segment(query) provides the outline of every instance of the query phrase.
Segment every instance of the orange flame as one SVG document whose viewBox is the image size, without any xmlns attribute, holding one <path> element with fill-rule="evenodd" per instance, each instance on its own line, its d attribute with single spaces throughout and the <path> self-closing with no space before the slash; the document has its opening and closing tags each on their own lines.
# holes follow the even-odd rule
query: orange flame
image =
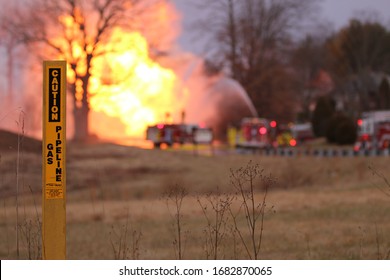
<svg viewBox="0 0 390 280">
<path fill-rule="evenodd" d="M 129 32 L 117 27 L 113 31 L 109 39 L 104 46 L 100 46 L 99 50 L 106 54 L 93 57 L 88 90 L 89 94 L 90 116 L 89 120 L 90 132 L 102 138 L 133 137 L 144 137 L 147 125 L 158 123 L 166 120 L 166 116 L 173 116 L 181 114 L 186 102 L 185 98 L 189 94 L 181 94 L 187 89 L 180 89 L 180 80 L 172 70 L 162 66 L 151 58 L 148 44 L 149 40 L 153 46 L 158 45 L 166 48 L 175 33 L 174 27 L 170 35 L 161 37 L 161 31 L 154 28 L 137 32 Z M 65 29 L 67 37 L 76 39 L 66 51 L 74 58 L 80 62 L 75 70 L 82 75 L 87 72 L 85 61 L 86 54 L 77 42 L 77 31 L 82 20 L 82 15 L 79 20 L 63 15 L 59 19 Z M 176 17 L 176 11 L 171 5 L 161 4 L 157 9 L 145 15 L 145 21 L 152 20 L 160 28 L 166 30 L 173 26 L 169 23 Z M 83 88 L 82 81 L 75 81 L 75 73 L 68 66 L 68 82 L 75 83 L 76 95 L 76 100 L 81 101 Z M 63 39 L 53 38 L 60 45 Z"/>
<path fill-rule="evenodd" d="M 150 59 L 146 40 L 139 32 L 127 33 L 118 28 L 114 32 L 110 41 L 105 48 L 113 51 L 102 57 L 95 58 L 93 65 L 90 92 L 92 95 L 90 102 L 91 109 L 96 112 L 100 112 L 112 118 L 118 119 L 125 127 L 125 134 L 128 136 L 143 136 L 147 125 L 156 123 L 162 120 L 166 112 L 170 112 L 175 111 L 178 106 L 177 100 L 174 93 L 177 79 L 175 73 L 171 70 L 163 67 Z M 91 122 L 91 127 L 94 133 L 107 136 L 100 125 L 95 126 Z"/>
</svg>

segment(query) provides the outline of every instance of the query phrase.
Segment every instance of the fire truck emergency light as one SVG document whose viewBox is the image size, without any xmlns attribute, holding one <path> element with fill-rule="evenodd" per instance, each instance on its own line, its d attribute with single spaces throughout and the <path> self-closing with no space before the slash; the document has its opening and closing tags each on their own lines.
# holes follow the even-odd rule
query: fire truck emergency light
<svg viewBox="0 0 390 280">
<path fill-rule="evenodd" d="M 259 132 L 261 135 L 265 135 L 267 132 L 267 128 L 265 127 L 261 127 L 259 130 Z"/>
</svg>

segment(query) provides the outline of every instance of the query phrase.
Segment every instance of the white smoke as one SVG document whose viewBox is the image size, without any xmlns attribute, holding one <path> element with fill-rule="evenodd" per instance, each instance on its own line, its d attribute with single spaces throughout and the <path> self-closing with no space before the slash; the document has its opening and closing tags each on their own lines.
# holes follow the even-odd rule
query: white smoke
<svg viewBox="0 0 390 280">
<path fill-rule="evenodd" d="M 229 125 L 237 126 L 243 117 L 256 117 L 257 113 L 249 97 L 241 85 L 236 81 L 223 74 L 218 74 L 210 76 L 206 73 L 203 58 L 195 56 L 194 54 L 181 52 L 171 55 L 161 60 L 162 64 L 174 70 L 180 79 L 179 98 L 184 98 L 186 105 L 184 109 L 187 123 L 193 123 L 197 124 L 202 123 L 212 128 L 219 138 L 223 138 Z"/>
</svg>

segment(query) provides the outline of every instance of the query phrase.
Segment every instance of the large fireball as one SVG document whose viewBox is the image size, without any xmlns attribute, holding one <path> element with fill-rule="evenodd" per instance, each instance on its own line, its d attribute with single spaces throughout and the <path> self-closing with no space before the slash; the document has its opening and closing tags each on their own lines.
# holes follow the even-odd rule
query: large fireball
<svg viewBox="0 0 390 280">
<path fill-rule="evenodd" d="M 175 73 L 171 70 L 163 67 L 150 59 L 149 55 L 148 44 L 143 36 L 139 33 L 134 32 L 130 33 L 124 32 L 118 28 L 114 32 L 110 41 L 105 47 L 107 51 L 107 55 L 100 57 L 94 59 L 92 70 L 92 78 L 90 90 L 91 95 L 90 104 L 92 111 L 102 113 L 112 119 L 117 119 L 124 127 L 126 136 L 138 137 L 143 136 L 147 125 L 162 121 L 166 114 L 171 114 L 175 112 L 180 105 L 180 100 L 175 99 L 175 87 L 177 80 Z M 91 127 L 92 131 L 100 136 L 110 136 L 114 131 L 103 131 L 102 123 L 97 123 L 92 118 Z"/>
</svg>

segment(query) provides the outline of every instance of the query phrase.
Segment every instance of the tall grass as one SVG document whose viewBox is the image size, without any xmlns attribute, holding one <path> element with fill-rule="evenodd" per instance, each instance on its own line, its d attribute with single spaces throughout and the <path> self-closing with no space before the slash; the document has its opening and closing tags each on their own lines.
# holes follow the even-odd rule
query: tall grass
<svg viewBox="0 0 390 280">
<path fill-rule="evenodd" d="M 380 191 L 387 196 L 389 196 L 390 198 L 390 182 L 385 175 L 381 172 L 375 167 L 372 165 L 371 164 L 368 168 L 370 169 L 374 176 L 376 176 L 380 178 L 384 184 L 385 185 L 381 185 L 377 186 Z"/>
<path fill-rule="evenodd" d="M 377 187 L 382 193 L 390 198 L 390 182 L 386 176 L 376 168 L 370 164 L 369 169 L 372 171 L 373 175 L 378 177 L 382 180 L 383 184 L 378 185 Z M 376 225 L 375 223 L 375 235 L 376 239 L 377 255 L 378 260 L 383 259 L 390 259 L 390 247 L 388 248 L 381 248 L 383 247 L 380 236 L 377 223 Z"/>
<path fill-rule="evenodd" d="M 259 259 L 263 237 L 265 217 L 267 208 L 266 200 L 269 188 L 274 184 L 274 180 L 271 175 L 266 175 L 259 165 L 249 162 L 247 165 L 236 170 L 231 170 L 231 183 L 235 190 L 235 193 L 221 193 L 219 188 L 213 193 L 197 197 L 197 201 L 200 207 L 205 222 L 204 231 L 203 247 L 206 255 L 206 259 L 221 259 L 225 256 L 221 254 L 223 242 L 229 233 L 229 228 L 234 246 L 234 255 L 237 259 L 237 246 L 244 246 L 248 259 Z M 189 232 L 184 230 L 183 204 L 189 192 L 182 186 L 175 184 L 165 194 L 166 203 L 172 222 L 172 228 L 173 244 L 176 258 L 180 260 L 183 259 L 186 239 Z M 246 221 L 246 229 L 241 228 L 242 220 Z M 259 191 L 263 194 L 262 199 L 258 202 L 258 195 Z M 233 204 L 238 204 L 238 207 L 234 207 Z"/>
<path fill-rule="evenodd" d="M 24 151 L 25 129 L 25 114 L 23 110 L 18 110 L 18 118 L 15 122 L 17 126 L 16 143 L 16 149 L 12 151 L 13 144 L 11 147 L 7 147 L 7 152 L 5 156 L 5 168 L 2 170 L 1 175 L 8 175 L 13 179 L 5 184 L 12 184 L 10 189 L 14 195 L 13 205 L 10 209 L 6 205 L 7 198 L 4 195 L 3 207 L 4 227 L 6 247 L 6 257 L 18 259 L 41 259 L 41 223 L 32 189 L 29 185 L 30 192 L 33 199 L 35 209 L 35 213 L 34 217 L 29 217 L 26 212 L 26 197 L 28 193 L 25 188 L 24 181 Z M 13 243 L 11 235 L 9 235 L 9 218 L 14 220 L 13 235 L 15 239 Z M 8 185 L 2 186 L 5 177 L 1 176 L 0 187 L 6 194 Z M 13 211 L 8 210 L 15 209 L 15 214 L 13 217 Z M 0 154 L 0 163 L 2 163 L 2 157 Z M 8 139 L 5 139 L 4 143 L 7 143 Z M 23 212 L 20 211 L 23 206 Z M 10 245 L 15 244 L 15 246 Z"/>
<path fill-rule="evenodd" d="M 106 167 L 101 159 L 105 159 L 112 151 L 98 154 L 101 147 L 95 146 L 89 157 L 79 156 L 69 164 L 73 173 L 80 172 L 84 176 L 94 176 L 96 185 L 92 186 L 86 180 L 78 183 L 86 188 L 69 188 L 71 198 L 75 198 L 69 208 L 91 207 L 80 217 L 77 212 L 69 222 L 71 228 L 84 229 L 102 232 L 101 239 L 88 244 L 88 238 L 74 235 L 69 240 L 73 258 L 94 258 L 139 259 L 143 257 L 184 259 L 189 258 L 224 259 L 297 258 L 349 258 L 388 259 L 390 254 L 388 234 L 389 225 L 383 220 L 388 212 L 384 202 L 390 194 L 390 187 L 387 173 L 377 171 L 387 167 L 384 158 L 348 160 L 296 158 L 287 160 L 278 158 L 230 157 L 191 157 L 194 168 L 188 163 L 190 158 L 179 154 L 158 152 L 158 156 L 163 155 L 166 166 L 161 170 L 162 162 L 151 161 L 152 150 L 147 152 L 148 161 L 141 162 L 141 151 L 115 147 L 119 153 L 109 162 L 111 171 L 117 166 L 122 166 L 113 179 L 111 172 L 99 172 Z M 20 210 L 26 202 L 21 193 L 24 184 L 23 139 L 21 135 L 19 155 L 19 168 L 15 171 L 16 153 L 12 160 L 12 175 L 17 172 L 19 179 L 18 219 L 20 258 L 39 259 L 40 245 L 36 237 L 40 235 L 40 221 L 36 205 L 29 205 L 24 216 Z M 14 235 L 9 229 L 16 219 L 14 206 L 8 207 L 4 198 L 2 228 L 2 243 L 8 243 L 1 249 L 4 256 L 15 257 Z M 134 224 L 119 207 L 135 202 L 137 208 L 132 217 L 149 230 L 142 232 L 134 228 Z M 374 178 L 379 178 L 381 192 L 373 190 L 366 164 L 369 160 L 381 164 L 376 170 Z M 164 184 L 175 181 L 177 176 L 189 189 L 176 184 L 166 192 L 165 201 L 157 200 Z M 152 195 L 146 192 L 139 201 L 132 191 L 147 186 Z M 127 182 L 121 190 L 115 179 L 123 175 Z M 209 170 L 222 176 L 226 181 L 218 180 L 212 181 Z M 101 215 L 96 204 L 99 200 L 108 206 Z M 76 248 L 81 238 L 88 249 L 83 251 Z M 111 226 L 110 217 L 120 217 L 121 223 Z M 0 158 L 0 165 L 10 161 L 7 154 Z M 138 178 L 146 178 L 148 183 L 137 185 Z M 281 211 L 271 216 L 274 203 Z M 40 156 L 27 154 L 24 161 L 33 156 L 32 163 Z M 263 168 L 247 159 L 261 160 Z M 364 236 L 357 231 L 358 226 L 365 229 Z M 101 194 L 113 190 L 115 194 L 105 196 Z M 142 211 L 143 207 L 151 208 L 157 211 Z M 100 194 L 95 194 L 93 187 L 101 189 Z M 129 151 L 133 153 L 130 157 L 121 155 Z M 206 181 L 205 185 L 197 186 L 200 181 Z M 187 180 L 189 170 L 194 173 Z M 291 185 L 283 187 L 284 183 L 289 181 Z M 195 175 L 199 180 L 192 184 Z M 85 166 L 88 159 L 91 166 Z M 291 172 L 284 177 L 283 172 Z M 277 176 L 268 175 L 270 171 Z M 88 152 L 88 146 L 82 152 Z M 35 215 L 31 210 L 35 206 Z M 216 184 L 223 187 L 214 188 Z"/>
<path fill-rule="evenodd" d="M 6 229 L 4 229 L 6 237 L 7 238 L 5 240 L 7 249 L 7 253 L 6 257 L 8 258 L 10 255 L 10 242 L 8 232 L 8 218 L 7 213 L 6 202 L 4 199 L 3 203 L 4 227 Z"/>
<path fill-rule="evenodd" d="M 18 127 L 20 130 L 19 132 L 18 130 L 17 147 L 17 152 L 16 173 L 16 249 L 17 258 L 18 260 L 20 256 L 19 239 L 19 173 L 20 161 L 21 147 L 21 143 L 23 139 L 24 133 L 24 114 L 22 110 L 19 115 L 19 121 L 16 122 Z"/>
</svg>

